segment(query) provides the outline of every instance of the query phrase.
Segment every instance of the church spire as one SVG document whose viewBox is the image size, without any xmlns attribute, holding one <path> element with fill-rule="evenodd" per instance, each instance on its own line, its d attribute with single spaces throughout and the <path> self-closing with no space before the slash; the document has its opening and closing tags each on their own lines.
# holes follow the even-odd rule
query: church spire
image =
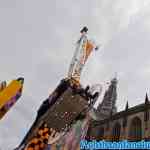
<svg viewBox="0 0 150 150">
<path fill-rule="evenodd" d="M 145 100 L 145 104 L 148 104 L 149 103 L 149 99 L 147 94 L 146 92 Z"/>
<path fill-rule="evenodd" d="M 129 107 L 128 101 L 127 101 L 125 109 L 125 111 L 127 111 Z"/>
<path fill-rule="evenodd" d="M 98 118 L 101 120 L 110 116 L 110 113 L 112 113 L 112 115 L 117 112 L 116 104 L 117 94 L 117 82 L 118 82 L 116 77 L 114 77 L 111 81 L 110 85 L 106 91 L 104 95 L 104 97 L 101 104 L 98 106 L 96 111 L 97 113 Z"/>
</svg>

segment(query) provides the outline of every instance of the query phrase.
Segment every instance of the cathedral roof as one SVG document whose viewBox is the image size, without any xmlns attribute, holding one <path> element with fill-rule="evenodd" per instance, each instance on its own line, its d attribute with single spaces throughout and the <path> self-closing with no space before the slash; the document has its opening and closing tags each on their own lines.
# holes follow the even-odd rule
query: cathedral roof
<svg viewBox="0 0 150 150">
<path fill-rule="evenodd" d="M 103 120 L 97 121 L 94 120 L 93 122 L 96 126 L 97 123 L 97 125 L 106 123 L 110 121 L 115 120 L 122 118 L 126 117 L 124 116 L 128 117 L 128 116 L 139 112 L 143 112 L 147 109 L 150 109 L 150 103 L 148 104 L 143 103 L 138 105 L 137 105 L 133 107 L 129 108 L 126 110 L 121 111 L 113 115 L 111 115 L 107 118 Z"/>
</svg>

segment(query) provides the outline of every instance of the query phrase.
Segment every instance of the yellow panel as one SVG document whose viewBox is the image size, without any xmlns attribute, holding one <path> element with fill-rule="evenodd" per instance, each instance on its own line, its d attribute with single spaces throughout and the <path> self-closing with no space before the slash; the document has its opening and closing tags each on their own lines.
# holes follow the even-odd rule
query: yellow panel
<svg viewBox="0 0 150 150">
<path fill-rule="evenodd" d="M 18 91 L 22 86 L 22 85 L 19 81 L 15 80 L 14 80 L 1 92 L 0 93 L 0 110 L 4 105 L 4 104 L 8 102 L 13 96 L 15 96 Z"/>
</svg>

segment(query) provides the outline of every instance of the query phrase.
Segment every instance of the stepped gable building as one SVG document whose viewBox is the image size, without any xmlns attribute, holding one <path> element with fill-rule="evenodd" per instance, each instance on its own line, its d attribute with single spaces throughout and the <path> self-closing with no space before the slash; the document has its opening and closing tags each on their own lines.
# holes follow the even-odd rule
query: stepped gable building
<svg viewBox="0 0 150 150">
<path fill-rule="evenodd" d="M 102 102 L 95 111 L 96 115 L 98 118 L 98 120 L 95 120 L 91 121 L 89 129 L 87 135 L 87 139 L 93 140 L 102 140 L 115 141 L 126 140 L 133 141 L 146 140 L 150 140 L 150 103 L 147 95 L 146 93 L 145 102 L 139 105 L 129 108 L 128 101 L 127 103 L 124 110 L 119 112 L 116 111 L 116 107 L 115 107 L 117 95 L 116 88 L 117 82 L 116 78 L 111 81 L 111 84 L 105 94 Z"/>
</svg>

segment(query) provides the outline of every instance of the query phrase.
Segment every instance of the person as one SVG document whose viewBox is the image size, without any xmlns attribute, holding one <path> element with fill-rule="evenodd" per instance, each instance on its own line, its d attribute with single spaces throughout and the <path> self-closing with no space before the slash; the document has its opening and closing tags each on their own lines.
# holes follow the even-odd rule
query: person
<svg viewBox="0 0 150 150">
<path fill-rule="evenodd" d="M 97 100 L 99 96 L 99 92 L 95 92 L 92 96 L 91 94 L 90 103 L 90 105 L 93 106 Z"/>
<path fill-rule="evenodd" d="M 58 132 L 55 130 L 51 128 L 51 130 L 50 128 L 51 134 L 49 135 L 48 142 L 48 143 L 45 149 L 43 150 L 50 150 L 56 145 L 54 145 L 64 134 L 64 132 Z"/>
<path fill-rule="evenodd" d="M 0 83 L 0 92 L 4 90 L 5 89 L 7 85 L 6 81 L 4 81 Z"/>
<path fill-rule="evenodd" d="M 22 85 L 24 82 L 24 78 L 20 77 L 16 80 L 19 81 Z"/>
</svg>

